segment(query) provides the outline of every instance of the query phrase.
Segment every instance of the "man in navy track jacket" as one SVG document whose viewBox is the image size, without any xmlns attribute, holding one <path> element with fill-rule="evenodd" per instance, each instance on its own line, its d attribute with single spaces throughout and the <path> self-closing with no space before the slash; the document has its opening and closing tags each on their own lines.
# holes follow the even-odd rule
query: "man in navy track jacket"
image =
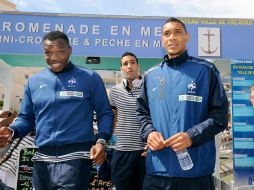
<svg viewBox="0 0 254 190">
<path fill-rule="evenodd" d="M 0 127 L 0 147 L 6 146 L 11 141 L 16 138 L 20 138 L 25 136 L 35 128 L 36 130 L 35 143 L 38 147 L 38 151 L 33 158 L 34 162 L 33 173 L 33 185 L 36 190 L 53 189 L 70 189 L 87 190 L 90 173 L 91 164 L 91 160 L 98 164 L 102 163 L 105 158 L 105 141 L 110 139 L 113 129 L 113 114 L 107 96 L 103 82 L 98 74 L 94 71 L 74 65 L 69 59 L 72 53 L 72 49 L 69 43 L 69 38 L 62 32 L 58 31 L 54 31 L 46 34 L 43 39 L 45 59 L 49 67 L 29 78 L 25 90 L 20 112 L 15 122 L 8 127 Z M 95 111 L 96 113 L 98 122 L 98 134 L 99 138 L 96 144 L 93 126 L 93 116 Z"/>
<path fill-rule="evenodd" d="M 179 20 L 175 18 L 171 18 L 163 25 L 162 36 L 163 45 L 167 52 L 162 63 L 150 69 L 144 76 L 144 83 L 142 93 L 137 100 L 137 115 L 142 127 L 140 137 L 147 142 L 149 148 L 146 163 L 147 174 L 144 183 L 144 190 L 162 189 L 167 190 L 215 190 L 212 175 L 214 171 L 216 152 L 214 136 L 225 129 L 227 127 L 228 101 L 223 88 L 219 73 L 214 65 L 204 60 L 189 56 L 186 47 L 189 37 L 185 25 Z M 176 152 L 187 148 L 194 165 L 190 170 L 182 170 L 176 156 Z"/>
</svg>

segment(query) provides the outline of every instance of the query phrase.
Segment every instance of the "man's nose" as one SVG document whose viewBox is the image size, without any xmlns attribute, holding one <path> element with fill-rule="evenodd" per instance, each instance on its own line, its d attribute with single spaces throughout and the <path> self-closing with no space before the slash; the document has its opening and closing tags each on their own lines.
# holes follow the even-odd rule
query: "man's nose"
<svg viewBox="0 0 254 190">
<path fill-rule="evenodd" d="M 176 37 L 177 36 L 173 33 L 172 32 L 169 36 L 169 39 L 175 39 Z"/>
<path fill-rule="evenodd" d="M 58 56 L 57 53 L 52 53 L 50 58 L 52 59 L 50 60 L 56 60 Z"/>
</svg>

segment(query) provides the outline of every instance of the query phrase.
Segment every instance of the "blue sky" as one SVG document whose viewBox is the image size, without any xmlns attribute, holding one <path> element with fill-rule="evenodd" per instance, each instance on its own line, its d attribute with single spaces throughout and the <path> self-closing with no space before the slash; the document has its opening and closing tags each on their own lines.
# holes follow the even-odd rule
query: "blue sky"
<svg viewBox="0 0 254 190">
<path fill-rule="evenodd" d="M 20 11 L 37 12 L 60 13 L 87 14 L 112 15 L 119 15 L 142 16 L 159 16 L 168 17 L 172 16 L 177 17 L 202 17 L 225 18 L 249 18 L 254 19 L 254 13 L 253 9 L 254 5 L 254 0 L 123 0 L 72 0 L 74 1 L 66 0 L 9 0 L 17 5 L 17 9 Z"/>
</svg>

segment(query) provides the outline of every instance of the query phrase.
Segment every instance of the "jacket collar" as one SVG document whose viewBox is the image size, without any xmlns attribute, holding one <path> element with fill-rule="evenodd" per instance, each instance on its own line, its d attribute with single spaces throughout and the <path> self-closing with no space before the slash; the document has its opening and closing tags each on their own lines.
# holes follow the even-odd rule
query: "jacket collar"
<svg viewBox="0 0 254 190">
<path fill-rule="evenodd" d="M 189 56 L 187 50 L 185 51 L 180 55 L 174 58 L 169 58 L 168 55 L 166 55 L 164 56 L 164 60 L 162 64 L 163 67 L 164 63 L 165 63 L 169 66 L 178 65 L 186 61 Z"/>
</svg>

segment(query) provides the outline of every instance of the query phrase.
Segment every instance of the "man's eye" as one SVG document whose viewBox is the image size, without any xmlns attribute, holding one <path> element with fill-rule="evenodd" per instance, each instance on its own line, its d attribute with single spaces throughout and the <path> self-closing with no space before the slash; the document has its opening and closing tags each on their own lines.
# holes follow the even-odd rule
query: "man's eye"
<svg viewBox="0 0 254 190">
<path fill-rule="evenodd" d="M 65 50 L 60 50 L 59 49 L 58 54 L 64 54 L 65 52 Z"/>
</svg>

